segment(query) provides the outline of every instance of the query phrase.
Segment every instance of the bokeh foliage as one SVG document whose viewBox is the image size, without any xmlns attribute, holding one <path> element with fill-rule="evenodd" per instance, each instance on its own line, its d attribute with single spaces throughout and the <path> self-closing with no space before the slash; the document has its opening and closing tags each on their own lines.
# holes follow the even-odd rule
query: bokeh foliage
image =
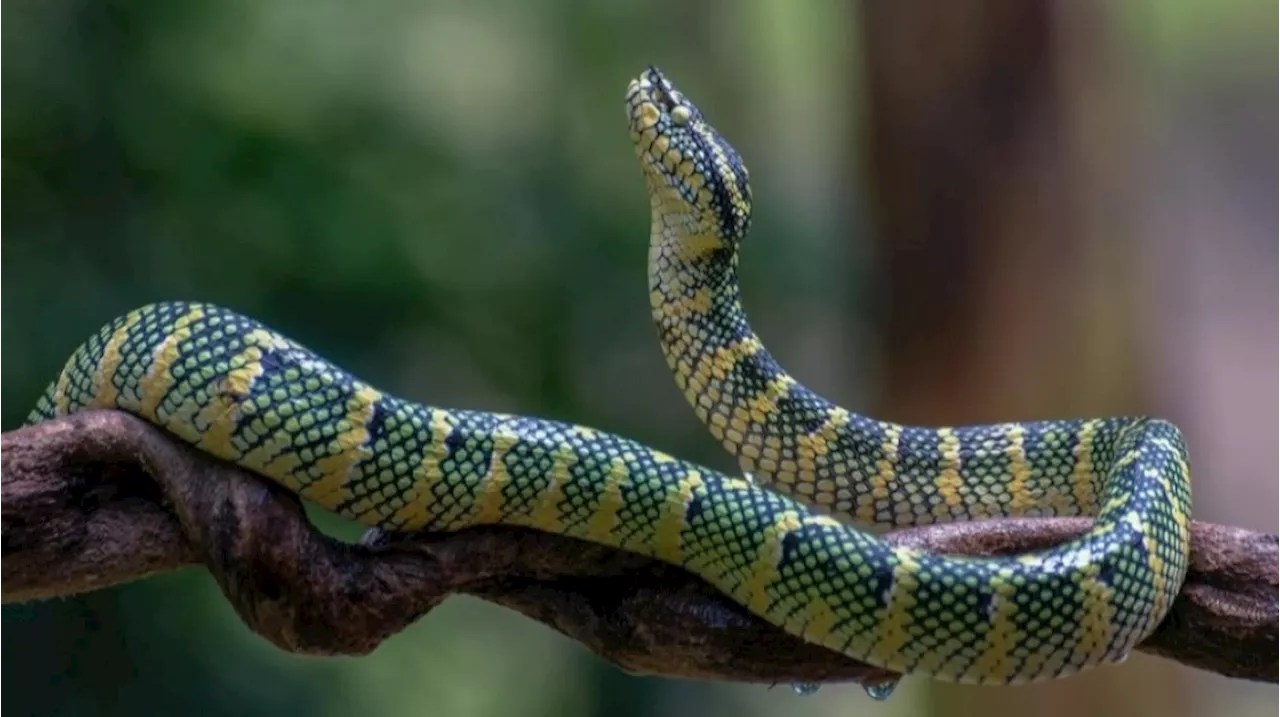
<svg viewBox="0 0 1280 717">
<path fill-rule="evenodd" d="M 144 302 L 177 298 L 219 302 L 265 321 L 389 391 L 437 404 L 545 415 L 614 430 L 723 469 L 732 464 L 695 421 L 667 374 L 650 325 L 645 285 L 647 203 L 626 135 L 621 99 L 627 80 L 651 62 L 667 71 L 737 146 L 751 168 L 758 210 L 742 279 L 753 320 L 779 358 L 814 387 L 853 405 L 875 386 L 874 328 L 866 323 L 867 278 L 877 267 L 867 254 L 858 151 L 858 15 L 849 2 L 691 1 L 340 0 L 14 0 L 4 5 L 4 121 L 3 406 L 4 428 L 15 428 L 74 346 L 109 318 Z M 870 705 L 856 688 L 829 688 L 802 703 L 785 688 L 691 684 L 624 676 L 547 628 L 475 600 L 455 599 L 365 659 L 314 660 L 285 655 L 246 631 L 202 571 L 192 570 L 90 595 L 3 610 L 5 705 L 22 714 L 305 714 L 580 715 L 849 713 L 906 714 L 930 710 L 918 682 L 884 705 Z M 1218 5 L 1152 2 L 1130 5 L 1122 24 L 1128 40 L 1181 72 L 1235 31 Z M 353 527 L 319 515 L 323 527 L 350 535 Z"/>
<path fill-rule="evenodd" d="M 688 412 L 664 367 L 648 317 L 645 274 L 648 203 L 626 134 L 622 97 L 627 80 L 652 61 L 694 93 L 761 169 L 770 161 L 813 180 L 803 163 L 758 148 L 772 132 L 812 151 L 823 140 L 785 115 L 745 114 L 748 103 L 784 80 L 777 69 L 767 84 L 731 69 L 742 49 L 703 47 L 678 15 L 713 22 L 712 8 L 668 3 L 380 2 L 106 2 L 6 3 L 4 125 L 4 425 L 13 428 L 74 346 L 109 317 L 145 302 L 181 298 L 219 302 L 264 320 L 388 390 L 438 404 L 541 414 L 606 427 L 727 468 L 729 463 Z M 193 709 L 224 714 L 648 714 L 682 694 L 725 710 L 735 703 L 688 686 L 622 676 L 546 628 L 478 601 L 457 598 L 365 660 L 308 660 L 282 654 L 245 630 L 205 574 L 192 570 L 73 600 L 4 609 L 6 705 L 24 714 L 161 714 Z M 817 239 L 812 218 L 777 244 L 761 242 L 748 275 L 763 327 L 785 325 L 839 288 L 845 271 L 821 260 L 841 238 Z M 758 220 L 764 232 L 805 212 L 777 175 L 756 185 L 776 194 Z M 814 63 L 840 50 L 848 30 L 837 24 L 825 44 L 789 61 Z M 807 89 L 789 91 L 794 102 L 823 102 L 820 71 Z M 801 31 L 826 13 L 782 12 Z M 838 116 L 826 113 L 827 137 L 841 131 Z M 832 306 L 809 332 L 840 319 Z M 351 535 L 351 527 L 317 515 L 324 526 Z"/>
</svg>

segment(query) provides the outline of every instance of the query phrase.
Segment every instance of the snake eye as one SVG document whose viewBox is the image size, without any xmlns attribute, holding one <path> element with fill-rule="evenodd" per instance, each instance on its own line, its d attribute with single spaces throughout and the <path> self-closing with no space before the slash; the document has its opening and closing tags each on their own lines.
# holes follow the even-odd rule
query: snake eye
<svg viewBox="0 0 1280 717">
<path fill-rule="evenodd" d="M 689 121 L 691 117 L 691 111 L 686 105 L 678 105 L 670 111 L 671 118 L 674 123 L 681 126 L 686 125 Z"/>
</svg>

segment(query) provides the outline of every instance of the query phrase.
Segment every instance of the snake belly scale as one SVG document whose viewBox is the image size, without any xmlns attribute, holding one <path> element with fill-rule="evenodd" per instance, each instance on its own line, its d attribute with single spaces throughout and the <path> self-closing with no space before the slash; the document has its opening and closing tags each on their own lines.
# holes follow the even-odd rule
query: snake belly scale
<svg viewBox="0 0 1280 717">
<path fill-rule="evenodd" d="M 1180 435 L 1170 424 L 1141 418 L 933 430 L 892 426 L 839 409 L 811 396 L 769 359 L 737 310 L 736 280 L 718 268 L 736 266 L 736 245 L 749 223 L 749 191 L 739 158 L 657 70 L 650 69 L 627 89 L 627 111 L 654 209 L 651 290 L 665 352 L 696 411 L 755 474 L 780 491 L 675 458 L 635 441 L 589 427 L 538 418 L 428 406 L 385 393 L 257 321 L 214 305 L 182 302 L 155 303 L 119 316 L 77 348 L 35 406 L 28 423 L 98 408 L 125 409 L 209 454 L 268 478 L 318 505 L 365 524 L 395 531 L 450 531 L 483 524 L 521 525 L 633 551 L 685 567 L 766 620 L 807 639 L 884 668 L 971 683 L 1006 684 L 1063 675 L 1123 656 L 1163 618 L 1186 570 L 1190 481 Z M 1095 528 L 1083 538 L 1033 556 L 986 560 L 939 556 L 891 546 L 855 523 L 910 524 L 923 503 L 935 518 L 1101 509 Z"/>
</svg>

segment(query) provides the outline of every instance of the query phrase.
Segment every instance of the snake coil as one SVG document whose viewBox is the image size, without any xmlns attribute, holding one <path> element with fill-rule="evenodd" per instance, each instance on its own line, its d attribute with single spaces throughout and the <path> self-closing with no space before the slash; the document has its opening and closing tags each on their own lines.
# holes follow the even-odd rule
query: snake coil
<svg viewBox="0 0 1280 717">
<path fill-rule="evenodd" d="M 607 432 L 546 419 L 428 406 L 382 392 L 283 335 L 228 309 L 202 303 L 170 302 L 147 305 L 114 319 L 75 350 L 28 418 L 31 423 L 97 407 L 129 411 L 208 453 L 278 483 L 324 508 L 390 531 L 449 531 L 495 523 L 525 526 L 618 547 L 685 567 L 761 617 L 801 637 L 886 669 L 969 683 L 1008 684 L 1061 676 L 1124 656 L 1161 621 L 1187 572 L 1190 483 L 1184 443 L 1176 427 L 1159 419 L 1123 418 L 932 429 L 880 422 L 840 408 L 814 394 L 783 371 L 752 332 L 738 301 L 737 250 L 749 227 L 751 198 L 746 169 L 737 153 L 658 70 L 650 68 L 626 90 L 626 115 L 651 199 L 650 294 L 663 352 L 695 412 L 759 482 L 725 475 Z M 1003 559 L 968 559 L 892 547 L 873 535 L 875 528 L 990 516 L 1097 513 L 1089 534 L 1041 553 Z"/>
</svg>

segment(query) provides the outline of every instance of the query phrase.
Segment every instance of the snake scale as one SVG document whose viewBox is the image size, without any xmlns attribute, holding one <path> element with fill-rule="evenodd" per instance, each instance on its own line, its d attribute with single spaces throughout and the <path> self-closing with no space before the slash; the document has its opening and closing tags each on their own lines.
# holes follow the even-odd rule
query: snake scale
<svg viewBox="0 0 1280 717">
<path fill-rule="evenodd" d="M 738 300 L 738 248 L 750 225 L 751 197 L 746 170 L 737 153 L 659 71 L 650 67 L 626 90 L 626 113 L 652 206 L 649 273 L 652 309 L 665 357 L 696 414 L 738 459 L 749 478 L 722 474 L 603 430 L 540 418 L 428 406 L 383 392 L 261 323 L 212 304 L 176 302 L 150 304 L 113 320 L 75 350 L 28 419 L 29 424 L 87 409 L 116 408 L 135 414 L 208 453 L 261 475 L 330 511 L 390 531 L 452 531 L 486 523 L 527 526 L 648 555 L 690 570 L 754 613 L 793 634 L 885 669 L 968 683 L 1009 684 L 1065 676 L 1087 667 L 1121 660 L 1163 619 L 1184 577 L 1188 561 L 1190 479 L 1183 439 L 1173 424 L 1143 417 L 933 428 L 889 424 L 842 409 L 816 395 L 783 371 L 752 332 Z M 1097 514 L 1090 533 L 1040 553 L 995 559 L 942 556 L 890 545 L 875 536 L 878 529 L 942 521 L 1011 515 Z"/>
</svg>

